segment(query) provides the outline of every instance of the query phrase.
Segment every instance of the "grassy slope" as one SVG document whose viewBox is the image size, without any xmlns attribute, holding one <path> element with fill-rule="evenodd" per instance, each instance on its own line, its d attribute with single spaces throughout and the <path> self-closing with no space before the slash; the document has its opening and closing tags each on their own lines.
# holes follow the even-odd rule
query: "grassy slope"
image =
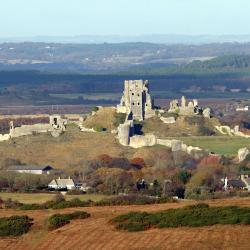
<svg viewBox="0 0 250 250">
<path fill-rule="evenodd" d="M 184 136 L 188 135 L 191 136 L 195 136 L 199 135 L 200 131 L 200 129 L 204 126 L 208 128 L 212 131 L 216 131 L 215 130 L 214 126 L 219 124 L 219 121 L 215 118 L 209 119 L 205 119 L 201 117 L 187 117 L 180 116 L 176 121 L 174 124 L 166 124 L 161 121 L 158 117 L 155 117 L 148 119 L 143 122 L 143 127 L 142 129 L 144 133 L 153 133 L 159 137 L 162 138 L 172 136 L 170 137 L 177 136 Z M 186 120 L 190 118 L 190 120 L 195 119 L 196 121 L 195 123 L 191 124 Z M 201 125 L 201 122 L 203 122 L 203 125 Z"/>
<path fill-rule="evenodd" d="M 250 139 L 239 137 L 216 136 L 207 136 L 199 137 L 193 136 L 195 137 L 182 137 L 176 138 L 185 142 L 186 144 L 203 148 L 206 148 L 216 153 L 230 156 L 234 156 L 237 155 L 238 149 L 243 148 L 241 147 L 246 147 L 250 148 Z"/>
<path fill-rule="evenodd" d="M 90 128 L 92 128 L 97 125 L 101 125 L 102 127 L 108 129 L 106 130 L 110 131 L 117 128 L 112 124 L 115 122 L 115 115 L 116 111 L 115 108 L 111 107 L 105 107 L 98 110 L 96 114 L 87 118 L 83 123 L 84 126 Z"/>
<path fill-rule="evenodd" d="M 5 142 L 0 142 L 0 166 L 2 165 L 5 159 L 9 158 L 16 159 L 20 159 L 22 163 L 43 165 L 44 164 L 48 164 L 60 169 L 70 168 L 81 165 L 81 161 L 85 161 L 89 159 L 92 159 L 101 154 L 108 154 L 112 156 L 125 156 L 129 157 L 133 154 L 134 150 L 120 145 L 113 135 L 106 133 L 91 133 L 81 132 L 77 127 L 69 126 L 66 132 L 58 138 L 54 138 L 49 134 L 41 134 L 33 136 L 27 136 L 21 137 Z"/>
</svg>

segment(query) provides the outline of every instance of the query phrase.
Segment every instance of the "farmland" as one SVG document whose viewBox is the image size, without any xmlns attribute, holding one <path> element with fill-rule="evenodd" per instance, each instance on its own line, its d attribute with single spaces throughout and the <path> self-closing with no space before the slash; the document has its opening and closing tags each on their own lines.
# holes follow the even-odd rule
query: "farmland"
<svg viewBox="0 0 250 250">
<path fill-rule="evenodd" d="M 8 193 L 2 192 L 1 194 L 0 192 L 0 197 L 4 200 L 9 199 L 16 200 L 22 203 L 40 203 L 38 204 L 44 203 L 50 200 L 52 200 L 55 195 L 56 194 L 46 193 Z M 78 198 L 81 200 L 87 200 L 98 201 L 108 197 L 111 197 L 109 196 L 98 194 L 92 194 L 94 195 L 89 194 L 85 194 L 83 195 L 67 195 L 65 196 L 66 200 L 72 199 L 74 198 Z"/>
<path fill-rule="evenodd" d="M 76 220 L 65 226 L 55 231 L 49 232 L 44 228 L 45 219 L 56 212 L 47 210 L 23 212 L 10 210 L 0 210 L 0 217 L 16 214 L 26 214 L 34 219 L 34 224 L 29 233 L 19 238 L 4 238 L 0 239 L 1 249 L 8 249 L 101 249 L 195 249 L 249 249 L 249 244 L 248 239 L 250 231 L 250 226 L 237 225 L 237 226 L 220 225 L 197 228 L 192 228 L 184 227 L 172 229 L 153 229 L 143 232 L 130 233 L 115 230 L 114 225 L 110 223 L 111 219 L 120 214 L 126 213 L 130 211 L 142 211 L 153 212 L 166 209 L 182 207 L 195 202 L 192 201 L 186 201 L 178 203 L 137 206 L 92 207 L 77 209 L 65 209 L 59 212 L 64 213 L 71 212 L 76 210 L 85 211 L 91 214 L 91 217 L 85 220 Z M 250 198 L 234 199 L 217 200 L 208 202 L 211 206 L 219 206 L 234 205 L 250 207 Z"/>
</svg>

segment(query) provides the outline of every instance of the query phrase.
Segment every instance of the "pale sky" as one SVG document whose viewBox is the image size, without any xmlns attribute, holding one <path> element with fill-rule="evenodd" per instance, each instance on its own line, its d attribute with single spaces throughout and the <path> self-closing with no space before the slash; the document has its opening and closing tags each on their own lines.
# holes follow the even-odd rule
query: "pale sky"
<svg viewBox="0 0 250 250">
<path fill-rule="evenodd" d="M 250 34 L 250 0 L 0 0 L 0 37 L 45 36 L 43 35 L 54 36 L 95 35 L 131 35 L 154 34 L 188 34 L 192 35 L 203 34 L 217 35 L 230 34 Z"/>
</svg>

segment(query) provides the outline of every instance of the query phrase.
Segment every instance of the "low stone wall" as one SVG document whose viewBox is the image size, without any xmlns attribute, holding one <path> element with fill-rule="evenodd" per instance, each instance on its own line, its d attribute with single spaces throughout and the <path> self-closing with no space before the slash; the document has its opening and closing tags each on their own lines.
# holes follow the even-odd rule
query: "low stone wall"
<svg viewBox="0 0 250 250">
<path fill-rule="evenodd" d="M 156 145 L 157 141 L 156 136 L 152 134 L 146 134 L 145 136 L 141 135 L 135 135 L 131 137 L 130 136 L 130 141 L 129 146 L 134 148 L 138 148 L 148 146 L 152 146 Z"/>
<path fill-rule="evenodd" d="M 10 135 L 8 134 L 0 134 L 0 141 L 8 141 L 10 139 Z"/>
<path fill-rule="evenodd" d="M 172 124 L 176 122 L 175 118 L 173 117 L 162 117 L 161 115 L 160 119 L 163 123 L 168 124 Z"/>
<path fill-rule="evenodd" d="M 10 136 L 12 138 L 14 138 L 27 135 L 32 135 L 34 133 L 42 133 L 51 132 L 52 130 L 50 124 L 36 124 L 32 125 L 22 125 L 21 127 L 17 127 L 12 130 L 11 129 Z"/>
<path fill-rule="evenodd" d="M 182 151 L 188 154 L 193 156 L 193 157 L 198 159 L 199 158 L 203 157 L 209 154 L 209 152 L 205 150 L 198 147 L 189 146 L 183 143 L 182 141 L 173 139 L 174 140 L 166 139 L 157 139 L 157 144 L 165 146 L 171 148 L 172 152 Z"/>
<path fill-rule="evenodd" d="M 239 126 L 235 126 L 234 129 L 232 129 L 228 126 L 215 126 L 216 129 L 222 134 L 232 136 L 237 136 L 246 138 L 250 138 L 250 135 L 247 135 L 240 131 L 239 130 Z"/>
</svg>

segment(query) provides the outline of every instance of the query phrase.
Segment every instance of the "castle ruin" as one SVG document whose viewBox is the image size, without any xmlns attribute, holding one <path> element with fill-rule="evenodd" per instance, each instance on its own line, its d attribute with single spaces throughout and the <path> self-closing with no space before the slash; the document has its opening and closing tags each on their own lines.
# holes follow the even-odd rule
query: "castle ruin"
<svg viewBox="0 0 250 250">
<path fill-rule="evenodd" d="M 170 113 L 177 113 L 181 115 L 187 116 L 198 115 L 202 115 L 207 118 L 210 118 L 211 116 L 211 109 L 209 108 L 204 109 L 204 110 L 199 106 L 198 101 L 199 100 L 194 99 L 193 101 L 189 101 L 188 103 L 187 99 L 183 96 L 182 95 L 181 101 L 179 106 L 179 101 L 175 99 L 170 102 L 170 107 L 168 111 Z"/>
<path fill-rule="evenodd" d="M 146 118 L 152 117 L 155 113 L 153 109 L 153 101 L 149 93 L 148 82 L 147 80 L 126 80 L 124 83 L 124 91 L 119 105 L 117 105 L 117 112 L 120 113 L 125 113 L 129 116 L 131 120 L 143 120 Z"/>
</svg>

